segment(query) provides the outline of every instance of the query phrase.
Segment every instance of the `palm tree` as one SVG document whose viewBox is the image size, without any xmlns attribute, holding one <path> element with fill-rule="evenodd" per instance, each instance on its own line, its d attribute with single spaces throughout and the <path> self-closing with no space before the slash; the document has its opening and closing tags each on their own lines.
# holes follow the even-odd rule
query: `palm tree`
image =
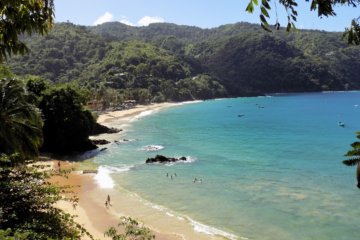
<svg viewBox="0 0 360 240">
<path fill-rule="evenodd" d="M 20 157 L 23 160 L 39 156 L 38 155 L 38 150 L 41 146 L 43 142 L 42 129 L 43 122 L 41 118 L 40 111 L 34 106 L 28 103 L 27 102 L 27 93 L 21 80 L 9 79 L 0 79 L 0 153 L 11 154 L 17 153 Z"/>
<path fill-rule="evenodd" d="M 357 172 L 356 172 L 358 184 L 357 185 L 358 188 L 360 188 L 360 142 L 358 141 L 351 143 L 352 149 L 348 151 L 348 152 L 344 155 L 351 158 L 348 159 L 343 161 L 344 164 L 348 166 L 352 166 L 357 165 Z M 357 138 L 360 139 L 360 132 L 357 132 Z"/>
</svg>

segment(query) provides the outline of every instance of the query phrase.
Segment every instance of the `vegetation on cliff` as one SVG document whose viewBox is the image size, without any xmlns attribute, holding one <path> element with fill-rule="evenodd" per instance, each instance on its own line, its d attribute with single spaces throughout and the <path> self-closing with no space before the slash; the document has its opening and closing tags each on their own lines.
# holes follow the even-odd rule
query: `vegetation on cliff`
<svg viewBox="0 0 360 240">
<path fill-rule="evenodd" d="M 357 77 L 360 73 L 360 49 L 342 41 L 340 33 L 301 30 L 295 33 L 287 33 L 283 30 L 270 33 L 264 31 L 257 25 L 245 23 L 230 24 L 211 29 L 207 29 L 164 23 L 151 24 L 147 27 L 133 27 L 114 22 L 92 27 L 77 26 L 70 23 L 57 24 L 51 33 L 45 37 L 36 36 L 24 39 L 32 50 L 30 55 L 13 57 L 8 63 L 17 75 L 35 74 L 55 82 L 76 82 L 85 87 L 91 92 L 94 100 L 100 101 L 107 106 L 116 105 L 128 99 L 134 99 L 141 103 L 214 98 L 218 97 L 256 95 L 272 92 L 288 92 L 360 89 L 360 83 Z"/>
</svg>

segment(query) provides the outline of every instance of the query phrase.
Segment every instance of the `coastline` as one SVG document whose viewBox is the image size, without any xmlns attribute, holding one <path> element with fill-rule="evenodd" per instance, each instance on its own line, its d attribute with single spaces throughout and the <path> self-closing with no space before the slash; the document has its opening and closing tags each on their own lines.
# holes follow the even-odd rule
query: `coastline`
<svg viewBox="0 0 360 240">
<path fill-rule="evenodd" d="M 79 198 L 78 204 L 75 208 L 71 203 L 63 201 L 58 202 L 57 207 L 58 207 L 68 213 L 75 216 L 75 221 L 85 227 L 94 238 L 95 239 L 111 239 L 104 236 L 104 232 L 111 227 L 116 227 L 120 221 L 120 215 L 115 212 L 112 208 L 106 208 L 104 203 L 102 203 L 106 198 L 107 194 L 112 196 L 114 190 L 104 189 L 99 188 L 94 180 L 95 174 L 82 174 L 82 171 L 72 171 L 67 178 L 57 177 L 52 179 L 53 183 L 59 186 L 64 186 L 68 185 L 73 186 L 72 190 L 74 195 Z M 156 239 L 165 240 L 176 240 L 181 238 L 161 233 L 154 232 Z M 73 169 L 78 167 L 78 164 L 70 161 L 61 161 L 61 169 Z M 56 166 L 58 161 L 55 159 L 51 165 Z M 90 239 L 86 236 L 83 236 L 82 239 Z M 123 231 L 123 228 L 119 227 L 119 232 Z M 104 196 L 100 198 L 99 196 Z"/>
<path fill-rule="evenodd" d="M 84 174 L 80 171 L 76 171 L 71 173 L 68 179 L 59 181 L 59 185 L 77 185 L 79 186 L 75 193 L 79 199 L 78 205 L 75 209 L 71 204 L 64 202 L 60 202 L 58 207 L 71 214 L 77 216 L 76 221 L 83 226 L 93 235 L 95 239 L 106 239 L 103 234 L 109 227 L 118 225 L 121 216 L 126 216 L 131 217 L 150 228 L 158 240 L 200 239 L 225 239 L 224 232 L 216 229 L 215 233 L 206 230 L 206 226 L 191 219 L 183 216 L 178 216 L 162 206 L 155 205 L 141 198 L 137 195 L 124 189 L 119 186 L 115 188 L 107 186 L 101 186 L 97 183 L 95 174 Z M 98 118 L 98 122 L 111 128 L 113 124 L 119 125 L 119 121 L 125 125 L 129 124 L 132 120 L 148 115 L 152 112 L 179 105 L 186 104 L 186 103 L 164 103 L 141 106 L 125 110 L 108 112 L 100 115 Z M 102 134 L 93 138 L 105 139 L 109 141 L 117 141 L 121 136 L 122 132 L 115 134 Z M 83 163 L 64 162 L 64 167 L 79 169 Z M 105 203 L 107 195 L 111 196 L 112 207 L 106 208 Z M 235 239 L 235 236 L 229 236 L 230 239 Z"/>
<path fill-rule="evenodd" d="M 110 123 L 121 118 L 122 121 L 128 121 L 132 118 L 143 112 L 148 111 L 156 111 L 171 107 L 179 105 L 183 103 L 172 103 L 167 102 L 163 103 L 154 104 L 146 105 L 138 105 L 133 108 L 123 110 L 119 110 L 107 112 L 99 115 L 97 121 L 98 123 L 103 124 L 112 124 Z"/>
</svg>

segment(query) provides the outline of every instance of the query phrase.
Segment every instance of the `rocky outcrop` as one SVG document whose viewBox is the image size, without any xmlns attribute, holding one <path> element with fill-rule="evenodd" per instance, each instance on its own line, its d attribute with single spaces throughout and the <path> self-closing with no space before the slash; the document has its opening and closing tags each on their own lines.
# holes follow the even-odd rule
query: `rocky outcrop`
<svg viewBox="0 0 360 240">
<path fill-rule="evenodd" d="M 186 161 L 187 159 L 186 157 L 182 157 L 178 158 L 168 157 L 161 155 L 157 155 L 153 158 L 148 158 L 146 161 L 146 163 L 167 163 L 171 162 Z"/>
<path fill-rule="evenodd" d="M 98 123 L 96 123 L 92 130 L 91 135 L 97 135 L 106 133 L 110 134 L 113 133 L 117 133 L 121 131 L 122 131 L 122 129 L 110 128 L 106 126 L 102 125 Z"/>
<path fill-rule="evenodd" d="M 96 145 L 103 145 L 111 143 L 110 142 L 104 139 L 92 139 L 91 142 Z"/>
</svg>

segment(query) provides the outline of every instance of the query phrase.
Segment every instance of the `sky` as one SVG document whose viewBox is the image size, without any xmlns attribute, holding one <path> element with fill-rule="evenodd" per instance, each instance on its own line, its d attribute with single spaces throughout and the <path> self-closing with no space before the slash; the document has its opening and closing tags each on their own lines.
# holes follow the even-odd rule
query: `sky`
<svg viewBox="0 0 360 240">
<path fill-rule="evenodd" d="M 211 28 L 226 24 L 241 22 L 260 23 L 259 14 L 259 9 L 252 14 L 247 13 L 245 9 L 250 0 L 55 0 L 55 15 L 57 22 L 64 22 L 69 21 L 75 24 L 90 26 L 112 21 L 116 21 L 135 26 L 146 26 L 154 22 L 166 22 L 181 25 L 197 26 L 203 28 Z M 299 14 L 296 27 L 300 29 L 316 29 L 328 31 L 342 31 L 350 25 L 352 19 L 360 16 L 359 8 L 355 8 L 346 6 L 335 8 L 336 16 L 319 18 L 316 11 L 310 11 L 310 3 L 303 0 L 298 0 L 299 5 L 297 10 Z M 276 7 L 273 0 L 270 5 L 272 9 L 268 22 L 272 24 L 276 24 L 276 11 L 279 23 L 284 27 L 287 23 L 287 17 L 285 9 L 277 2 Z"/>
</svg>

